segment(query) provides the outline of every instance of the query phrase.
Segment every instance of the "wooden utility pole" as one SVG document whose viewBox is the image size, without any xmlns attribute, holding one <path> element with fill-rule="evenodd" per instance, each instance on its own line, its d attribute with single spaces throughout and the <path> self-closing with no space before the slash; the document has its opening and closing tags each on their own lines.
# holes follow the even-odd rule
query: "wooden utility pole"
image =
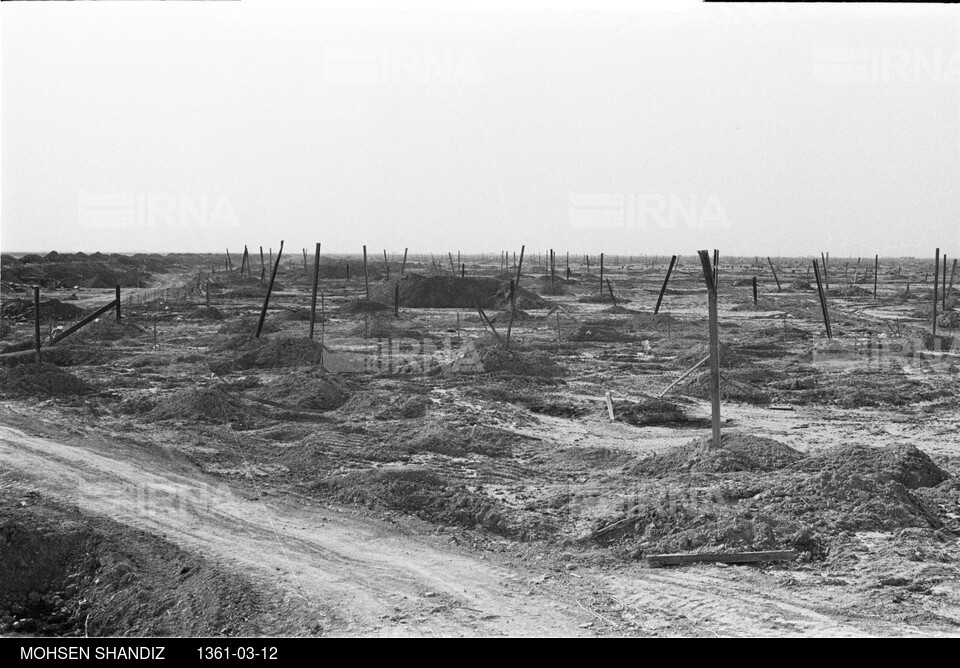
<svg viewBox="0 0 960 668">
<path fill-rule="evenodd" d="M 712 440 L 711 449 L 719 449 L 721 445 L 720 400 L 720 358 L 717 295 L 716 285 L 714 281 L 714 269 L 711 265 L 710 256 L 707 250 L 698 250 L 708 294 L 709 333 L 710 341 L 710 366 L 711 372 L 710 387 L 712 414 Z"/>
<path fill-rule="evenodd" d="M 273 267 L 258 324 L 255 337 L 259 338 L 261 333 L 268 307 L 269 301 L 277 272 L 279 267 L 281 257 L 283 248 L 283 239 L 281 243 L 276 261 Z"/>
<path fill-rule="evenodd" d="M 321 245 L 318 241 L 315 247 L 315 254 L 314 271 L 312 291 L 310 317 L 309 338 L 313 340 L 315 322 L 316 306 L 318 290 L 318 284 L 320 260 L 319 260 Z"/>
<path fill-rule="evenodd" d="M 677 255 L 673 255 L 667 270 L 655 308 L 654 315 L 658 314 L 668 283 L 677 259 Z"/>
</svg>

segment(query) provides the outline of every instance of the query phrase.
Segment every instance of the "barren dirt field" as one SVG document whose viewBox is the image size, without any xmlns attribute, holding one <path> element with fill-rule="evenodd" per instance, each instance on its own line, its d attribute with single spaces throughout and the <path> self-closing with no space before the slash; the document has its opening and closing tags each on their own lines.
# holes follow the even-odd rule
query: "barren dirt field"
<svg viewBox="0 0 960 668">
<path fill-rule="evenodd" d="M 309 338 L 314 259 L 283 254 L 260 337 L 255 336 L 272 268 L 255 260 L 252 277 L 215 255 L 57 255 L 2 258 L 3 302 L 0 329 L 0 635 L 413 636 L 934 636 L 960 634 L 960 357 L 953 347 L 960 320 L 958 287 L 938 309 L 937 339 L 932 337 L 933 261 L 881 259 L 875 298 L 873 262 L 831 259 L 826 281 L 833 339 L 827 339 L 810 258 L 773 258 L 779 289 L 766 258 L 721 258 L 718 272 L 723 448 L 710 450 L 709 364 L 682 375 L 708 355 L 707 292 L 698 258 L 682 255 L 654 315 L 670 258 L 606 256 L 602 281 L 596 257 L 557 260 L 555 275 L 536 253 L 525 256 L 513 311 L 508 294 L 518 269 L 498 253 L 464 257 L 462 270 L 430 256 L 370 260 L 365 281 L 362 258 L 321 256 L 314 336 Z M 793 549 L 796 558 L 759 564 L 701 563 L 655 569 L 646 562 L 650 555 L 739 553 Z M 121 285 L 121 323 L 113 311 L 55 343 L 57 334 L 114 299 L 114 285 Z M 34 352 L 33 284 L 41 285 L 41 365 Z"/>
</svg>

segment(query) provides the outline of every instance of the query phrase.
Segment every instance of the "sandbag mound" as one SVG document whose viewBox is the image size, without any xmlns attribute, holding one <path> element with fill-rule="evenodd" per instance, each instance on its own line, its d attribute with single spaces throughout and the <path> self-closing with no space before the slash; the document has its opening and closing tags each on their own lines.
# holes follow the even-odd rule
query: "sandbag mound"
<svg viewBox="0 0 960 668">
<path fill-rule="evenodd" d="M 949 474 L 934 463 L 927 454 L 910 444 L 890 445 L 880 448 L 859 444 L 847 444 L 810 457 L 796 464 L 795 470 L 810 472 L 830 471 L 836 479 L 850 479 L 855 476 L 869 477 L 880 483 L 892 481 L 902 484 L 908 489 L 915 489 L 935 486 L 950 478 Z"/>
<path fill-rule="evenodd" d="M 509 284 L 493 278 L 473 277 L 433 276 L 427 277 L 415 274 L 410 274 L 398 280 L 391 281 L 378 287 L 373 295 L 375 299 L 388 303 L 394 303 L 395 287 L 399 284 L 400 292 L 400 306 L 410 308 L 458 308 L 475 310 L 476 306 L 486 309 L 502 308 L 509 305 Z M 521 287 L 516 292 L 516 308 L 521 309 L 537 309 L 547 307 L 547 302 L 531 291 Z"/>
<path fill-rule="evenodd" d="M 506 350 L 500 342 L 490 337 L 484 337 L 473 342 L 472 358 L 480 363 L 478 371 L 490 373 L 503 373 L 521 376 L 546 377 L 556 377 L 564 375 L 566 372 L 550 355 L 511 343 L 511 349 Z"/>
<path fill-rule="evenodd" d="M 313 491 L 340 502 L 364 505 L 370 508 L 384 508 L 414 515 L 428 521 L 467 526 L 479 526 L 494 532 L 508 535 L 515 532 L 505 514 L 503 505 L 497 500 L 469 490 L 465 486 L 455 485 L 439 474 L 420 467 L 395 467 L 391 466 L 353 473 L 340 477 L 326 477 L 313 484 Z"/>
<path fill-rule="evenodd" d="M 598 323 L 589 323 L 581 325 L 574 331 L 564 336 L 569 341 L 619 342 L 628 342 L 635 341 L 637 337 L 630 333 L 622 331 L 614 326 Z"/>
<path fill-rule="evenodd" d="M 710 449 L 712 436 L 702 437 L 682 446 L 643 458 L 630 468 L 629 474 L 644 477 L 657 477 L 680 472 L 726 473 L 742 471 L 754 472 L 771 471 L 787 467 L 803 459 L 804 455 L 798 451 L 770 438 L 740 433 L 727 433 L 721 437 L 722 448 L 716 450 Z"/>
<path fill-rule="evenodd" d="M 60 321 L 70 321 L 80 319 L 84 314 L 84 310 L 74 305 L 62 302 L 57 299 L 50 299 L 40 302 L 40 315 L 43 322 L 51 320 Z M 12 320 L 31 320 L 34 316 L 34 305 L 32 300 L 22 299 L 16 299 L 4 304 L 2 311 L 2 317 Z"/>
<path fill-rule="evenodd" d="M 326 373 L 315 373 L 293 372 L 265 382 L 254 392 L 254 396 L 266 400 L 314 410 L 332 410 L 344 404 L 350 396 L 349 391 L 340 378 Z"/>
<path fill-rule="evenodd" d="M 85 381 L 49 362 L 43 362 L 38 369 L 37 364 L 22 364 L 11 367 L 0 367 L 0 395 L 11 397 L 21 396 L 40 397 L 65 397 L 82 396 L 94 392 L 95 388 Z"/>
<path fill-rule="evenodd" d="M 689 421 L 680 406 L 668 400 L 654 397 L 642 397 L 637 403 L 631 402 L 614 402 L 614 412 L 616 420 L 625 422 L 637 426 L 670 425 L 678 425 Z M 605 405 L 602 410 L 606 411 Z"/>
<path fill-rule="evenodd" d="M 341 306 L 339 310 L 340 314 L 348 315 L 357 314 L 373 314 L 389 312 L 393 312 L 393 307 L 378 301 L 370 301 L 363 299 L 355 299 Z"/>
</svg>

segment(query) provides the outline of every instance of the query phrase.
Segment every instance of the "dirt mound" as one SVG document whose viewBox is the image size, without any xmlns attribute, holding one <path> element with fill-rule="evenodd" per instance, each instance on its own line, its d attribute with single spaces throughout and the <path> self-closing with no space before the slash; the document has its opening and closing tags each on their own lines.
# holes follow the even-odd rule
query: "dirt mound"
<svg viewBox="0 0 960 668">
<path fill-rule="evenodd" d="M 371 418 L 378 420 L 413 419 L 424 417 L 432 403 L 428 397 L 419 393 L 412 393 L 406 388 L 396 387 L 391 389 L 377 389 L 360 392 L 353 395 L 340 409 L 340 413 L 349 417 L 356 417 L 365 422 Z"/>
<path fill-rule="evenodd" d="M 255 397 L 267 400 L 315 410 L 331 410 L 344 404 L 350 396 L 350 389 L 336 376 L 318 372 L 314 373 L 296 371 L 263 383 L 254 393 Z"/>
<path fill-rule="evenodd" d="M 425 334 L 408 323 L 398 322 L 394 319 L 371 318 L 356 325 L 345 333 L 349 337 L 359 337 L 377 339 L 415 339 L 419 340 L 425 338 Z"/>
<path fill-rule="evenodd" d="M 393 303 L 396 285 L 400 286 L 400 306 L 410 308 L 460 308 L 474 310 L 478 304 L 483 309 L 493 309 L 505 307 L 509 302 L 509 284 L 493 278 L 437 276 L 424 276 L 412 274 L 377 287 L 373 294 L 374 298 L 387 303 Z M 516 306 L 520 309 L 537 309 L 546 307 L 547 303 L 535 293 L 522 287 L 516 291 Z"/>
<path fill-rule="evenodd" d="M 643 397 L 637 402 L 614 402 L 614 412 L 616 420 L 625 422 L 637 426 L 668 425 L 679 425 L 690 421 L 679 406 L 669 400 L 652 397 Z"/>
<path fill-rule="evenodd" d="M 834 374 L 822 374 L 809 378 L 802 378 L 791 381 L 789 385 L 778 384 L 777 400 L 800 405 L 815 403 L 824 403 L 846 408 L 893 406 L 903 406 L 950 396 L 951 392 L 945 388 L 936 388 L 920 380 L 907 377 L 902 371 L 890 369 L 882 372 L 861 372 Z"/>
<path fill-rule="evenodd" d="M 248 405 L 243 404 L 219 387 L 205 387 L 203 388 L 188 388 L 176 391 L 157 400 L 144 416 L 147 420 L 185 420 L 192 419 L 220 423 L 236 422 L 242 424 L 249 420 L 254 410 Z"/>
<path fill-rule="evenodd" d="M 375 301 L 369 301 L 362 299 L 356 299 L 347 303 L 340 307 L 339 313 L 344 315 L 359 314 L 373 314 L 384 313 L 393 311 L 393 307 L 381 302 Z"/>
<path fill-rule="evenodd" d="M 613 302 L 608 292 L 605 291 L 601 294 L 592 294 L 579 297 L 577 301 L 580 303 L 589 304 L 612 304 Z M 621 304 L 630 303 L 631 299 L 621 296 L 617 296 L 616 301 L 617 305 Z"/>
<path fill-rule="evenodd" d="M 481 455 L 491 457 L 510 456 L 519 437 L 493 428 L 482 426 L 452 425 L 446 422 L 434 421 L 401 435 L 396 440 L 397 446 L 411 454 L 426 453 L 440 454 L 452 457 L 467 457 L 471 455 Z"/>
<path fill-rule="evenodd" d="M 491 314 L 487 314 L 490 320 L 495 324 L 500 324 L 507 325 L 510 321 L 510 312 L 508 308 L 507 310 Z M 517 323 L 530 322 L 541 319 L 536 316 L 532 315 L 520 309 L 517 309 L 514 314 L 513 322 L 516 326 Z"/>
<path fill-rule="evenodd" d="M 722 401 L 732 401 L 760 405 L 771 403 L 771 395 L 767 390 L 756 386 L 755 384 L 775 375 L 773 372 L 759 370 L 743 369 L 722 372 L 720 379 L 720 392 Z M 706 399 L 710 398 L 711 377 L 709 371 L 701 371 L 693 377 L 684 390 L 685 394 Z"/>
<path fill-rule="evenodd" d="M 327 477 L 316 482 L 311 488 L 316 492 L 341 502 L 364 505 L 370 508 L 384 508 L 414 515 L 431 522 L 484 528 L 493 532 L 510 535 L 516 533 L 501 502 L 469 490 L 464 486 L 452 483 L 438 473 L 419 467 L 394 467 L 390 466 L 350 474 L 340 477 Z"/>
<path fill-rule="evenodd" d="M 41 321 L 46 322 L 50 320 L 61 321 L 70 321 L 80 319 L 84 313 L 83 309 L 71 304 L 65 303 L 57 299 L 49 299 L 40 301 L 40 311 Z M 34 316 L 34 305 L 32 300 L 22 299 L 16 299 L 4 304 L 2 311 L 2 317 L 12 320 L 31 320 Z"/>
<path fill-rule="evenodd" d="M 630 475 L 658 477 L 677 472 L 692 472 L 726 473 L 741 471 L 758 472 L 782 469 L 802 459 L 805 455 L 775 440 L 764 437 L 738 433 L 722 434 L 722 447 L 717 450 L 710 449 L 712 436 L 702 437 L 682 446 L 641 459 L 629 471 Z"/>
<path fill-rule="evenodd" d="M 12 633 L 43 637 L 136 637 L 239 635 L 254 636 L 264 632 L 257 614 L 263 606 L 255 587 L 241 575 L 223 570 L 199 556 L 183 551 L 172 543 L 106 519 L 87 517 L 65 509 L 39 506 L 33 497 L 26 508 L 6 497 L 2 507 L 17 509 L 0 511 L 0 635 Z"/>
<path fill-rule="evenodd" d="M 960 329 L 960 311 L 952 311 L 939 316 L 937 321 L 938 323 L 938 327 L 949 329 Z"/>
<path fill-rule="evenodd" d="M 732 343 L 721 341 L 719 345 L 720 363 L 720 368 L 732 368 L 740 366 L 747 360 Z M 678 360 L 683 367 L 691 366 L 702 360 L 710 354 L 709 343 L 701 343 L 687 347 L 687 350 L 678 356 Z"/>
<path fill-rule="evenodd" d="M 248 314 L 236 319 L 227 321 L 220 327 L 218 331 L 221 335 L 245 337 L 253 339 L 256 332 L 259 320 L 259 315 Z M 261 334 L 267 334 L 279 331 L 279 326 L 276 319 L 269 311 L 265 319 Z M 214 347 L 218 347 L 222 345 L 222 337 L 220 337 L 213 343 Z"/>
<path fill-rule="evenodd" d="M 67 371 L 48 362 L 43 362 L 39 368 L 34 364 L 22 364 L 11 367 L 0 367 L 0 391 L 4 396 L 67 397 L 81 396 L 90 394 L 96 390 L 93 386 Z"/>
<path fill-rule="evenodd" d="M 123 339 L 134 339 L 147 334 L 147 330 L 133 323 L 126 316 L 118 325 L 112 313 L 108 313 L 101 318 L 86 326 L 71 336 L 76 339 L 83 341 L 115 341 Z"/>
<path fill-rule="evenodd" d="M 224 320 L 224 316 L 222 312 L 215 307 L 200 307 L 198 306 L 188 311 L 184 314 L 184 318 L 192 320 L 205 320 L 220 321 Z"/>
<path fill-rule="evenodd" d="M 507 350 L 497 341 L 491 337 L 484 337 L 473 342 L 473 350 L 483 372 L 496 373 L 504 373 L 521 376 L 548 377 L 556 377 L 564 375 L 566 371 L 550 355 L 511 343 L 511 348 Z"/>
<path fill-rule="evenodd" d="M 901 484 L 909 490 L 935 486 L 949 479 L 949 475 L 932 461 L 928 455 L 911 444 L 891 445 L 881 448 L 858 444 L 847 444 L 810 457 L 800 462 L 794 467 L 798 470 L 809 472 L 829 471 L 839 480 L 851 479 L 855 476 L 868 476 L 881 483 L 893 481 Z"/>
<path fill-rule="evenodd" d="M 791 283 L 788 287 L 790 290 L 797 291 L 810 291 L 815 290 L 808 281 L 798 280 Z"/>
<path fill-rule="evenodd" d="M 211 369 L 218 374 L 231 371 L 264 368 L 294 367 L 316 365 L 321 362 L 322 350 L 320 343 L 305 337 L 289 337 L 285 336 L 256 338 L 242 335 L 228 340 L 217 346 L 213 351 L 221 353 L 219 361 L 211 363 Z"/>
<path fill-rule="evenodd" d="M 587 323 L 581 325 L 574 331 L 566 335 L 565 338 L 570 341 L 620 342 L 628 342 L 635 341 L 637 337 L 630 333 L 622 331 L 617 327 L 599 323 Z"/>
<path fill-rule="evenodd" d="M 256 282 L 234 288 L 225 292 L 223 297 L 235 299 L 245 299 L 256 298 L 261 300 L 265 297 L 268 288 L 267 284 L 262 284 Z M 272 289 L 271 295 L 284 290 L 284 286 L 278 282 L 275 282 Z"/>
</svg>

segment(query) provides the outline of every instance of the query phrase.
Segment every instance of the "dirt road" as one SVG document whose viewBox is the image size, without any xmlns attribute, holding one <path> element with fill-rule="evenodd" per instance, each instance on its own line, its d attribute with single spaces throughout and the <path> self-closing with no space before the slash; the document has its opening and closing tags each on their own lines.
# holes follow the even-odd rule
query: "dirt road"
<svg viewBox="0 0 960 668">
<path fill-rule="evenodd" d="M 511 561 L 491 553 L 471 553 L 452 544 L 443 536 L 416 534 L 406 525 L 371 520 L 295 497 L 267 498 L 255 491 L 246 498 L 181 461 L 100 438 L 52 440 L 0 425 L 0 465 L 41 493 L 79 507 L 85 513 L 102 514 L 139 529 L 148 531 L 244 573 L 265 590 L 288 602 L 330 635 L 521 636 L 628 635 L 802 635 L 837 636 L 930 634 L 923 629 L 852 615 L 855 593 L 833 599 L 816 586 L 797 589 L 795 580 L 784 586 L 785 573 L 709 566 L 672 570 L 652 570 L 633 565 L 608 568 L 578 568 L 575 573 L 535 563 Z"/>
</svg>

